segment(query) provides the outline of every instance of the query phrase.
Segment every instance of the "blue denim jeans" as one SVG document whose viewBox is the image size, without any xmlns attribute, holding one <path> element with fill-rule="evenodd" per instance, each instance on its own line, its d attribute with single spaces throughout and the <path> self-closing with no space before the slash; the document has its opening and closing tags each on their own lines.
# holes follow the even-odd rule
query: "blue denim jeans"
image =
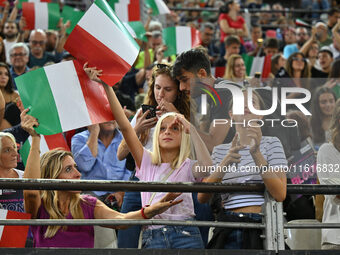
<svg viewBox="0 0 340 255">
<path fill-rule="evenodd" d="M 243 229 L 234 229 L 230 234 L 228 237 L 228 241 L 227 239 L 225 243 L 224 249 L 242 249 L 243 233 Z M 230 211 L 225 211 L 225 214 L 228 215 L 233 215 L 239 217 L 247 217 L 251 219 L 253 219 L 260 222 L 262 221 L 262 217 L 260 214 L 254 213 L 237 213 Z"/>
<path fill-rule="evenodd" d="M 118 248 L 138 248 L 138 244 L 140 232 L 141 231 L 141 227 L 140 225 L 138 226 L 132 226 L 125 230 L 118 230 Z M 140 192 L 126 192 L 124 196 L 123 205 L 122 203 L 121 212 L 123 213 L 127 213 L 127 212 L 140 210 L 142 206 L 141 203 L 141 196 Z M 129 179 L 132 181 L 139 181 L 138 178 L 134 177 L 134 175 Z"/>
<path fill-rule="evenodd" d="M 159 249 L 163 248 L 168 249 L 203 249 L 204 245 L 198 227 L 192 226 L 166 226 L 156 229 L 150 229 L 144 230 L 143 234 L 142 243 L 142 248 L 155 249 Z"/>
</svg>

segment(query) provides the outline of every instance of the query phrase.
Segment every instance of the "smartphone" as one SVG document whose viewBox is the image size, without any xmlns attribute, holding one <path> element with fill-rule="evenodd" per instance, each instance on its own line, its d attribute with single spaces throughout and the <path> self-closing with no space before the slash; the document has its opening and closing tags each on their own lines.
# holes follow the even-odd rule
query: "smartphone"
<svg viewBox="0 0 340 255">
<path fill-rule="evenodd" d="M 146 117 L 146 119 L 150 119 L 151 118 L 156 117 L 156 106 L 149 105 L 143 104 L 142 105 L 142 110 L 144 114 L 147 110 L 151 110 L 150 111 Z"/>
</svg>

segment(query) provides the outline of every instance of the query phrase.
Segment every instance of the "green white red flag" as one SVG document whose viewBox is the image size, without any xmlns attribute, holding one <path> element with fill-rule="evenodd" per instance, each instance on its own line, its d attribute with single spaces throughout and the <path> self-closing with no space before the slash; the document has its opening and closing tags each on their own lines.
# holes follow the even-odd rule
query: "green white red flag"
<svg viewBox="0 0 340 255">
<path fill-rule="evenodd" d="M 108 3 L 115 13 L 118 18 L 123 22 L 139 21 L 141 20 L 140 11 L 140 4 L 139 0 L 109 0 Z"/>
<path fill-rule="evenodd" d="M 83 70 L 82 64 L 76 61 L 68 61 L 48 66 L 32 71 L 20 76 L 15 79 L 19 93 L 25 108 L 30 108 L 29 114 L 38 119 L 40 125 L 35 129 L 39 134 L 48 135 L 57 134 L 62 132 L 112 120 L 113 116 L 103 87 L 97 83 L 90 80 Z"/>
<path fill-rule="evenodd" d="M 56 3 L 44 3 L 36 2 L 38 3 L 30 2 L 24 2 L 22 5 L 22 14 L 25 18 L 26 22 L 26 27 L 24 28 L 29 30 L 38 29 L 44 29 L 42 30 L 51 29 L 57 29 L 57 27 L 60 17 L 59 5 Z"/>
<path fill-rule="evenodd" d="M 80 20 L 69 36 L 64 47 L 66 50 L 82 63 L 88 62 L 90 66 L 94 66 L 103 71 L 103 75 L 99 78 L 109 85 L 112 86 L 121 80 L 124 75 L 128 72 L 135 61 L 139 53 L 139 46 L 125 27 L 117 17 L 106 1 L 102 0 L 96 0 L 91 6 Z"/>
<path fill-rule="evenodd" d="M 179 54 L 192 48 L 198 45 L 199 45 L 200 41 L 199 31 L 191 27 L 185 26 L 178 26 L 174 27 L 170 27 L 163 29 L 163 38 L 165 43 L 167 47 L 167 49 L 164 54 L 166 56 L 174 55 Z"/>
<path fill-rule="evenodd" d="M 53 149 L 59 148 L 67 151 L 71 151 L 62 133 L 58 133 L 60 134 L 50 135 L 43 135 L 41 136 L 40 149 L 40 155 L 42 155 L 47 152 Z M 26 165 L 27 160 L 32 142 L 32 138 L 31 135 L 21 147 L 19 151 L 21 157 L 23 161 L 24 165 Z"/>
<path fill-rule="evenodd" d="M 246 54 L 242 54 L 242 57 L 244 61 L 246 68 L 246 72 L 248 76 L 254 76 L 256 72 L 260 72 L 261 74 L 261 78 L 268 78 L 269 75 L 271 71 L 271 56 L 256 57 L 250 56 Z"/>
<path fill-rule="evenodd" d="M 147 42 L 146 32 L 144 27 L 142 23 L 139 21 L 134 21 L 132 22 L 123 22 L 123 23 L 128 31 L 129 31 L 133 38 L 136 38 L 141 40 Z"/>
<path fill-rule="evenodd" d="M 82 17 L 83 16 L 85 12 L 79 10 L 75 8 L 69 7 L 71 6 L 64 5 L 63 8 L 61 15 L 62 18 L 64 23 L 69 20 L 71 23 L 69 28 L 67 28 L 67 34 L 70 34 L 76 25 Z"/>
<path fill-rule="evenodd" d="M 21 9 L 22 7 L 22 3 L 26 2 L 37 3 L 43 2 L 48 3 L 52 2 L 50 1 L 52 0 L 19 0 L 19 3 L 18 8 Z"/>
<path fill-rule="evenodd" d="M 146 0 L 145 3 L 147 7 L 152 9 L 152 15 L 170 14 L 170 10 L 166 4 L 165 4 L 163 0 Z"/>
<path fill-rule="evenodd" d="M 26 241 L 29 228 L 29 226 L 18 226 L 0 225 L 0 247 L 7 247 L 24 248 L 25 246 Z M 30 219 L 31 215 L 27 213 L 20 212 L 7 210 L 3 209 L 0 209 L 0 218 L 1 220 L 18 219 Z"/>
</svg>

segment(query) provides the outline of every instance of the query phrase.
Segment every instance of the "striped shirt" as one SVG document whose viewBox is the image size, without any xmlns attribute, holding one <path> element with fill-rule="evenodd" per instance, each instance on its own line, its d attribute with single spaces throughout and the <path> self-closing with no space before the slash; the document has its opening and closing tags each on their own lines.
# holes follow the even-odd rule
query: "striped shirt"
<svg viewBox="0 0 340 255">
<path fill-rule="evenodd" d="M 263 183 L 262 177 L 259 173 L 259 168 L 257 168 L 249 150 L 249 146 L 238 152 L 241 156 L 241 162 L 236 165 L 234 164 L 231 166 L 230 171 L 225 174 L 222 183 Z M 263 156 L 270 166 L 276 169 L 287 166 L 287 162 L 282 145 L 279 139 L 275 137 L 263 136 L 260 145 L 260 150 Z M 263 193 L 246 192 L 242 193 L 228 193 L 222 194 L 222 201 L 225 209 L 230 209 L 250 206 L 261 205 L 264 203 L 264 197 Z M 217 165 L 223 160 L 231 146 L 231 143 L 227 144 L 222 144 L 214 147 L 212 157 L 214 164 Z"/>
</svg>

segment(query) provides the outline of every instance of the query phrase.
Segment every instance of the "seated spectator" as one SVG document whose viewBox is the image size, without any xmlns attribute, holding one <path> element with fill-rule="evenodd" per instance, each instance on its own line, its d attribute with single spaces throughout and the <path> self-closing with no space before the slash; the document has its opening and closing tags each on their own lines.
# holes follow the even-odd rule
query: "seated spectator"
<svg viewBox="0 0 340 255">
<path fill-rule="evenodd" d="M 331 71 L 329 76 L 330 80 L 326 85 L 325 83 L 325 85 L 333 90 L 335 94 L 337 99 L 340 98 L 340 58 L 332 63 L 332 66 Z"/>
<path fill-rule="evenodd" d="M 21 110 L 18 108 L 17 103 L 21 102 L 20 99 L 19 95 L 14 89 L 12 79 L 10 75 L 10 71 L 6 63 L 0 63 L 0 89 L 3 96 L 6 104 L 5 109 L 4 118 L 1 122 L 0 129 L 1 130 L 20 124 L 20 114 Z"/>
<path fill-rule="evenodd" d="M 340 53 L 340 22 L 339 20 L 333 28 L 332 31 L 332 35 L 333 43 L 329 45 L 329 47 L 333 54 L 333 58 L 336 59 L 339 57 Z"/>
<path fill-rule="evenodd" d="M 80 195 L 80 191 L 64 191 L 48 190 L 44 191 L 24 190 L 24 197 L 25 211 L 31 214 L 32 218 L 39 219 L 138 219 L 151 218 L 159 213 L 163 213 L 169 208 L 181 202 L 181 200 L 177 201 L 173 201 L 179 194 L 169 193 L 151 206 L 138 211 L 132 212 L 126 214 L 120 213 L 109 208 L 103 203 L 94 197 L 86 195 Z M 65 179 L 75 180 L 80 179 L 81 175 L 73 158 L 72 153 L 60 150 L 53 150 L 46 153 L 40 158 L 40 137 L 32 127 L 39 125 L 35 119 L 26 129 L 32 137 L 32 143 L 24 174 L 24 178 Z M 34 247 L 63 247 L 86 248 L 93 248 L 94 244 L 94 233 L 93 226 L 31 226 L 34 242 Z M 113 226 L 114 229 L 119 226 Z"/>
<path fill-rule="evenodd" d="M 319 178 L 320 184 L 327 185 L 340 185 L 340 177 L 338 171 L 334 171 L 339 164 L 340 152 L 340 100 L 338 100 L 336 104 L 331 123 L 330 128 L 331 136 L 331 140 L 321 146 L 317 156 L 317 165 L 323 167 L 325 166 L 328 171 L 318 171 L 317 173 Z M 322 223 L 335 224 L 340 221 L 340 212 L 339 208 L 340 202 L 340 195 L 325 195 L 325 199 L 323 207 L 323 214 Z M 338 236 L 340 230 L 336 229 L 322 229 L 322 250 L 340 250 L 340 244 Z"/>
<path fill-rule="evenodd" d="M 318 54 L 318 61 L 320 65 L 321 69 L 321 70 L 316 69 L 314 66 L 311 68 L 311 77 L 313 78 L 317 78 L 311 80 L 311 88 L 312 92 L 318 87 L 322 86 L 326 82 L 328 78 L 330 73 L 333 60 L 333 55 L 331 51 L 328 47 L 322 47 Z"/>
<path fill-rule="evenodd" d="M 0 132 L 0 158 L 1 156 L 0 165 L 0 178 L 22 178 L 24 173 L 23 171 L 16 169 L 17 165 L 18 158 L 18 154 L 17 150 L 18 150 L 16 141 L 14 137 L 11 133 Z M 0 189 L 0 208 L 8 210 L 12 210 L 22 212 L 24 212 L 23 200 L 23 195 L 22 190 L 3 189 L 5 190 Z"/>
<path fill-rule="evenodd" d="M 53 54 L 55 53 L 55 50 L 57 45 L 58 37 L 58 33 L 56 31 L 52 30 L 48 30 L 47 32 L 46 30 L 46 40 L 47 38 L 46 45 L 46 52 Z"/>
<path fill-rule="evenodd" d="M 6 55 L 5 46 L 2 38 L 0 36 L 0 62 L 2 62 L 6 63 Z"/>
<path fill-rule="evenodd" d="M 215 29 L 213 24 L 208 22 L 201 24 L 200 35 L 200 45 L 201 45 L 207 49 L 208 51 L 209 58 L 212 64 L 216 60 L 219 55 L 219 50 L 215 45 L 214 39 Z"/>
<path fill-rule="evenodd" d="M 316 38 L 318 41 L 320 48 L 324 46 L 329 46 L 331 43 L 332 45 L 332 39 L 329 37 L 328 32 L 328 28 L 326 24 L 322 22 L 318 22 L 315 24 L 316 30 Z"/>
<path fill-rule="evenodd" d="M 273 56 L 279 52 L 279 43 L 277 39 L 275 38 L 267 38 L 264 43 L 263 48 L 263 55 L 268 56 Z"/>
<path fill-rule="evenodd" d="M 227 80 L 229 80 L 235 82 L 240 85 L 243 86 L 243 81 L 245 80 L 246 76 L 246 70 L 245 66 L 244 61 L 240 55 L 234 54 L 228 58 L 228 62 L 226 67 L 226 71 L 224 76 L 223 78 Z"/>
<path fill-rule="evenodd" d="M 27 65 L 28 64 L 29 56 L 29 48 L 23 43 L 15 43 L 10 50 L 10 60 L 11 64 L 10 73 L 13 80 L 13 84 L 15 89 L 17 89 L 16 87 L 15 78 L 29 71 L 29 69 Z"/>
<path fill-rule="evenodd" d="M 46 52 L 46 44 L 47 40 L 46 33 L 42 30 L 41 29 L 33 30 L 30 35 L 29 39 L 30 53 L 29 58 L 28 67 L 33 68 L 31 67 L 37 66 L 42 67 L 46 63 L 51 61 L 56 63 L 61 61 L 63 54 L 63 48 L 66 41 L 66 29 L 65 25 L 63 25 L 61 37 L 59 39 L 55 54 L 53 54 Z"/>
<path fill-rule="evenodd" d="M 115 121 L 105 122 L 107 123 L 96 124 L 88 127 L 88 130 L 84 131 L 73 136 L 71 144 L 72 152 L 74 155 L 74 159 L 77 164 L 83 179 L 92 180 L 128 180 L 131 174 L 132 173 L 125 168 L 125 160 L 120 161 L 117 157 L 117 153 L 118 147 L 122 139 L 122 136 L 120 132 L 117 128 Z M 98 191 L 94 191 L 92 195 L 96 196 L 98 198 L 103 202 L 109 204 L 110 201 L 115 201 L 111 208 L 114 209 L 119 210 L 123 201 L 124 193 L 122 192 Z"/>
<path fill-rule="evenodd" d="M 219 59 L 215 62 L 215 66 L 226 66 L 228 60 L 231 55 L 235 54 L 239 54 L 241 44 L 239 38 L 235 36 L 227 36 L 223 45 L 225 45 L 225 55 L 221 55 Z"/>
<path fill-rule="evenodd" d="M 247 41 L 244 45 L 246 52 L 250 55 L 256 55 L 259 49 L 258 40 L 262 38 L 262 30 L 260 26 L 256 24 L 253 24 L 251 28 L 251 40 Z"/>
<path fill-rule="evenodd" d="M 330 30 L 331 32 L 333 28 L 336 24 L 340 18 L 340 10 L 336 8 L 333 8 L 329 10 L 328 15 L 328 19 L 327 24 L 329 32 Z"/>
<path fill-rule="evenodd" d="M 308 41 L 309 37 L 307 29 L 303 27 L 300 27 L 296 29 L 296 43 L 285 45 L 283 53 L 285 58 L 288 59 L 291 54 L 299 51 L 300 48 Z"/>
<path fill-rule="evenodd" d="M 336 97 L 334 92 L 330 88 L 326 87 L 320 87 L 316 89 L 313 95 L 312 104 L 312 110 L 311 123 L 312 135 L 313 141 L 317 149 L 324 143 L 330 141 L 330 135 L 329 131 L 331 120 L 331 118 L 335 108 Z"/>
<path fill-rule="evenodd" d="M 276 54 L 272 56 L 271 61 L 271 76 L 274 77 L 280 69 L 285 67 L 286 61 L 282 54 Z"/>
<path fill-rule="evenodd" d="M 315 27 L 313 27 L 311 31 L 311 35 L 309 39 L 303 44 L 299 50 L 302 53 L 306 56 L 308 63 L 310 68 L 314 67 L 317 63 L 317 57 L 319 49 L 319 45 L 317 41 L 316 34 L 317 31 Z"/>
</svg>

